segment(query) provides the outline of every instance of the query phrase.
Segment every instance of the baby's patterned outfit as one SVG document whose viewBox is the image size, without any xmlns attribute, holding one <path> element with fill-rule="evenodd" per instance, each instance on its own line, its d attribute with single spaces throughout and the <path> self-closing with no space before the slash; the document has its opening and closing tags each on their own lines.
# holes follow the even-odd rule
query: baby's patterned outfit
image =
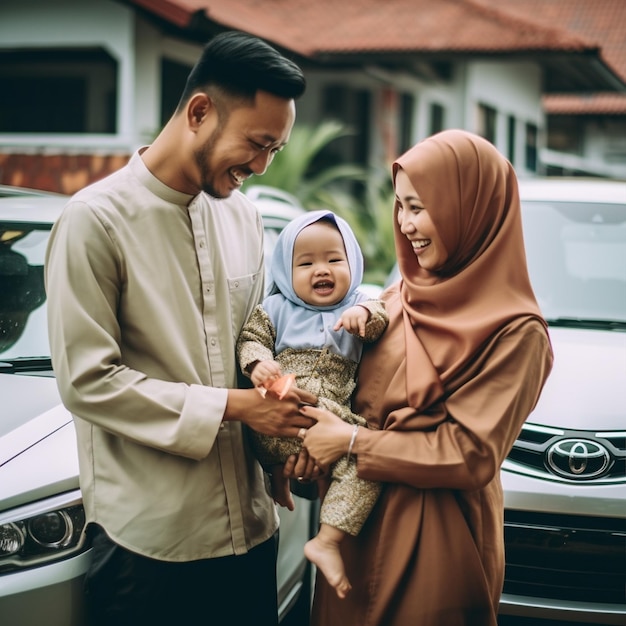
<svg viewBox="0 0 626 626">
<path fill-rule="evenodd" d="M 357 362 L 332 350 L 337 343 L 330 340 L 320 349 L 310 347 L 298 348 L 288 347 L 275 354 L 276 331 L 262 305 L 258 304 L 242 331 L 237 346 L 237 354 L 242 371 L 247 372 L 248 366 L 257 361 L 274 360 L 278 362 L 284 374 L 295 373 L 297 386 L 314 394 L 319 398 L 319 406 L 328 409 L 349 423 L 367 427 L 365 419 L 350 410 L 350 401 L 355 385 Z M 357 535 L 371 510 L 380 492 L 380 483 L 358 478 L 355 459 L 343 456 L 331 467 L 331 482 L 320 509 L 320 521 L 352 535 Z M 302 443 L 300 439 L 273 437 L 252 432 L 253 447 L 260 462 L 264 467 L 284 463 L 289 456 L 300 452 Z M 373 342 L 381 336 L 387 326 L 387 315 L 382 302 L 374 300 L 364 300 L 358 303 L 368 309 L 371 314 L 367 324 L 364 338 L 351 335 L 343 329 L 339 331 L 352 338 L 354 342 Z M 329 335 L 337 334 L 329 323 L 326 328 L 319 330 Z M 349 352 L 360 354 L 360 349 Z"/>
</svg>

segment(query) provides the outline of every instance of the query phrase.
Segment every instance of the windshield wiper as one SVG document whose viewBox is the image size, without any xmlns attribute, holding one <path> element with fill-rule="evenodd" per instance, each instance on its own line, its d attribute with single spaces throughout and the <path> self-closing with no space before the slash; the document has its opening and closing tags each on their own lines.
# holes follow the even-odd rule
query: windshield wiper
<svg viewBox="0 0 626 626">
<path fill-rule="evenodd" d="M 19 357 L 17 358 L 0 360 L 0 373 L 14 373 L 33 372 L 52 371 L 51 357 Z"/>
<path fill-rule="evenodd" d="M 570 328 L 579 328 L 605 330 L 626 331 L 626 321 L 614 320 L 594 319 L 580 318 L 561 317 L 557 318 L 548 318 L 547 321 L 549 326 Z"/>
</svg>

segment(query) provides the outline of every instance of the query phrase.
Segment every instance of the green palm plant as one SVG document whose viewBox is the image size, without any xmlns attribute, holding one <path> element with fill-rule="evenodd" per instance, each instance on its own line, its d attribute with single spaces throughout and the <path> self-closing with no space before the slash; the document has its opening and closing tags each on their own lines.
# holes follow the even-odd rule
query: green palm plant
<svg viewBox="0 0 626 626">
<path fill-rule="evenodd" d="M 395 255 L 392 224 L 393 192 L 389 174 L 380 170 L 373 172 L 356 163 L 324 164 L 324 152 L 331 143 L 354 133 L 350 128 L 340 122 L 329 120 L 316 126 L 296 125 L 292 131 L 290 140 L 285 149 L 277 154 L 268 170 L 259 181 L 252 178 L 245 183 L 244 187 L 260 183 L 283 190 L 298 198 L 304 207 L 309 210 L 324 208 L 331 210 L 346 219 L 353 229 L 362 249 L 365 262 L 364 282 L 382 285 L 395 260 Z"/>
<path fill-rule="evenodd" d="M 261 179 L 249 178 L 244 187 L 260 183 L 281 189 L 297 197 L 305 208 L 312 209 L 322 206 L 319 196 L 320 192 L 339 181 L 349 181 L 364 180 L 366 171 L 364 167 L 351 163 L 324 166 L 320 163 L 323 151 L 331 142 L 354 133 L 348 127 L 336 121 L 328 120 L 316 126 L 297 125 L 293 128 L 289 142 L 285 148 L 275 156 L 273 162 Z"/>
<path fill-rule="evenodd" d="M 390 177 L 385 171 L 380 169 L 370 173 L 362 200 L 354 195 L 336 190 L 325 190 L 319 195 L 326 205 L 340 215 L 350 224 L 362 249 L 365 263 L 364 282 L 383 285 L 396 259 L 393 228 L 394 193 Z"/>
</svg>

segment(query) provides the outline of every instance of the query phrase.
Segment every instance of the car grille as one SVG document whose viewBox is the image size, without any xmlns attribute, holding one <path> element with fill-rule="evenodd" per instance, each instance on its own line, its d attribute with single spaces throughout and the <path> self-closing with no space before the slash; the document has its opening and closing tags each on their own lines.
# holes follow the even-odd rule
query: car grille
<svg viewBox="0 0 626 626">
<path fill-rule="evenodd" d="M 506 566 L 504 592 L 510 594 L 559 600 L 622 604 L 626 602 L 626 520 L 617 518 L 598 518 L 594 517 L 545 514 L 523 511 L 505 510 L 505 525 Z"/>
<path fill-rule="evenodd" d="M 600 432 L 569 430 L 526 423 L 503 465 L 503 469 L 550 481 L 570 483 L 611 484 L 626 482 L 626 431 Z"/>
</svg>

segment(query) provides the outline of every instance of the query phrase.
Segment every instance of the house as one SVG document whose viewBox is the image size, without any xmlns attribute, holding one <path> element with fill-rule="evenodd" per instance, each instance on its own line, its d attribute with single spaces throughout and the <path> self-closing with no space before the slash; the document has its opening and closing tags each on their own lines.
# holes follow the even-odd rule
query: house
<svg viewBox="0 0 626 626">
<path fill-rule="evenodd" d="M 581 93 L 560 93 L 556 91 L 543 96 L 542 105 L 546 115 L 546 139 L 539 156 L 545 173 L 552 174 L 588 175 L 626 178 L 626 93 L 589 90 Z M 607 64 L 622 81 L 626 83 L 626 2 L 617 0 L 493 0 L 479 0 L 485 4 L 500 8 L 525 19 L 539 19 L 544 23 L 559 24 L 563 29 L 599 43 L 601 47 L 600 54 Z"/>
<path fill-rule="evenodd" d="M 548 141 L 547 110 L 551 98 L 585 97 L 592 92 L 625 97 L 626 81 L 622 68 L 602 47 L 608 38 L 541 15 L 566 3 L 597 6 L 613 13 L 612 27 L 622 34 L 623 0 L 537 0 L 543 8 L 533 15 L 532 0 L 357 0 L 341 3 L 324 0 L 110 0 L 21 0 L 0 6 L 0 183 L 71 192 L 121 166 L 138 146 L 149 143 L 174 110 L 185 79 L 204 42 L 223 29 L 240 29 L 263 37 L 298 62 L 307 74 L 308 91 L 298 104 L 298 124 L 316 124 L 329 117 L 348 123 L 357 132 L 339 143 L 334 158 L 383 166 L 418 139 L 444 128 L 459 127 L 478 132 L 493 142 L 514 164 L 520 176 L 532 176 L 554 167 L 553 148 Z M 595 147 L 596 155 L 578 155 L 578 160 L 593 163 L 594 174 L 619 177 L 626 166 L 619 145 L 626 132 L 618 120 L 617 131 L 609 133 L 613 151 Z M 528 11 L 520 13 L 518 5 L 528 5 Z"/>
</svg>

